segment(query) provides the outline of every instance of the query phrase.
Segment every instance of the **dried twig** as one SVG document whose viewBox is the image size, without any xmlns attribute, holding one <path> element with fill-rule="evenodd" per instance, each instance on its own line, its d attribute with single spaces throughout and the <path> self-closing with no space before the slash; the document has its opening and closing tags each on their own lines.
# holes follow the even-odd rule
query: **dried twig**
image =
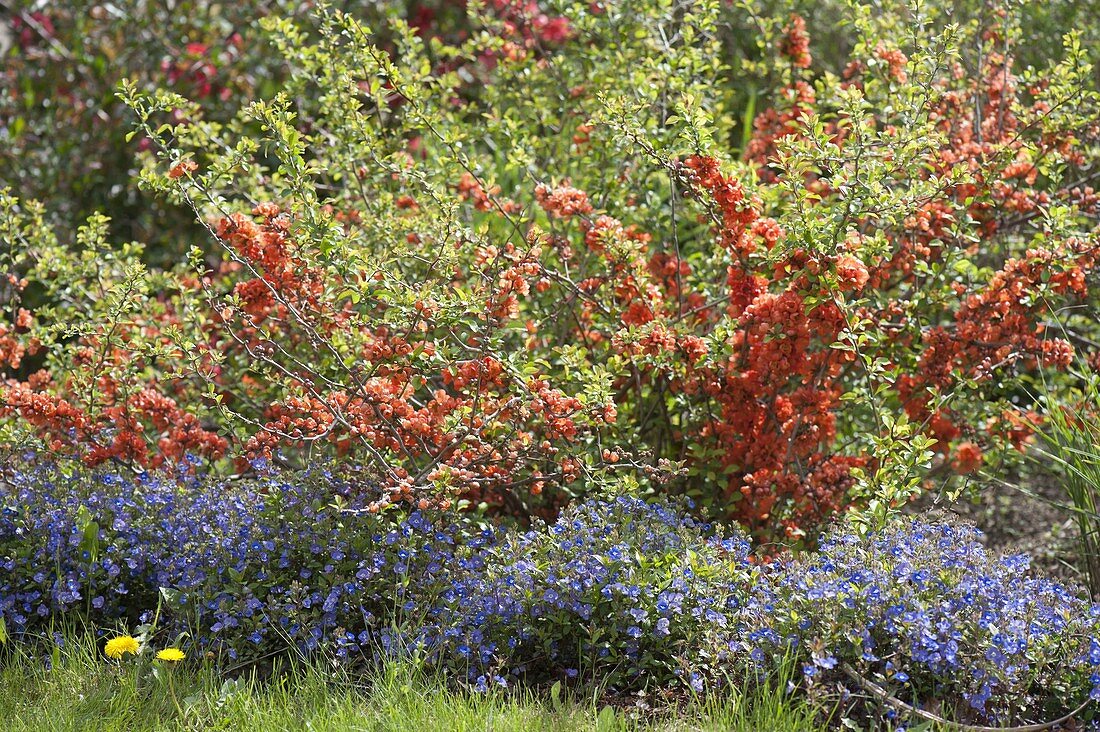
<svg viewBox="0 0 1100 732">
<path fill-rule="evenodd" d="M 847 664 L 842 665 L 842 670 L 863 689 L 877 699 L 905 713 L 964 732 L 1043 732 L 1072 720 L 1090 704 L 1092 700 L 1087 700 L 1074 710 L 1052 721 L 1011 727 L 996 727 L 965 724 L 948 720 L 930 712 L 915 707 L 895 697 L 879 685 L 860 674 Z"/>
</svg>

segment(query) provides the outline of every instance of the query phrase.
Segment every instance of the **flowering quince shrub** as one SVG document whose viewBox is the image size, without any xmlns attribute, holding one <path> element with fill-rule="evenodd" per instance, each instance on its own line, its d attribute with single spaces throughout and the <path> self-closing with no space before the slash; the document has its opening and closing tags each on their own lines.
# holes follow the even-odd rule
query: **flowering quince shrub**
<svg viewBox="0 0 1100 732">
<path fill-rule="evenodd" d="M 13 250 L 10 256 L 41 284 L 60 295 L 99 286 L 104 296 L 89 305 L 86 318 L 74 324 L 69 313 L 50 308 L 34 314 L 20 307 L 14 329 L 5 329 L 4 356 L 11 369 L 21 368 L 24 358 L 47 352 L 47 367 L 6 381 L 0 413 L 16 416 L 53 450 L 76 452 L 89 466 L 116 460 L 142 469 L 181 462 L 188 454 L 215 460 L 226 453 L 227 438 L 210 423 L 219 416 L 203 402 L 256 427 L 255 433 L 242 441 L 247 455 L 270 456 L 285 440 L 297 445 L 330 444 L 341 454 L 360 448 L 375 458 L 388 490 L 371 508 L 407 498 L 424 507 L 429 498 L 449 502 L 449 486 L 458 486 L 464 499 L 495 497 L 500 486 L 519 484 L 537 496 L 545 480 L 576 479 L 582 468 L 577 459 L 551 463 L 562 445 L 579 451 L 591 426 L 615 420 L 615 408 L 608 399 L 563 392 L 535 373 L 518 373 L 485 349 L 471 348 L 479 335 L 471 332 L 459 351 L 439 352 L 428 326 L 448 333 L 479 324 L 464 321 L 465 311 L 438 316 L 414 301 L 400 308 L 415 319 L 404 336 L 382 320 L 367 334 L 352 308 L 329 309 L 323 297 L 339 297 L 317 271 L 293 271 L 302 265 L 276 207 L 257 207 L 259 223 L 242 216 L 224 220 L 219 233 L 242 258 L 221 268 L 230 274 L 245 266 L 258 276 L 227 283 L 232 304 L 196 319 L 213 283 L 174 273 L 160 273 L 154 278 L 96 245 L 103 233 L 95 220 L 81 233 L 91 249 L 86 259 L 67 263 L 48 240 Z M 19 201 L 1 197 L 14 245 L 41 222 L 36 217 L 24 218 Z M 353 337 L 366 361 L 359 363 L 313 361 L 313 354 L 340 355 L 327 339 Z M 257 392 L 271 400 L 258 421 L 236 410 L 251 404 Z M 17 302 L 31 279 L 11 277 L 8 286 Z M 276 401 L 270 394 L 276 384 L 289 390 Z M 272 360 L 275 356 L 288 358 L 297 372 Z M 338 388 L 337 373 L 350 380 L 348 389 Z M 236 318 L 240 330 L 223 328 L 224 321 Z M 270 328 L 286 339 L 275 348 Z"/>
<path fill-rule="evenodd" d="M 803 670 L 802 690 L 825 695 L 840 686 L 861 695 L 860 681 L 871 681 L 883 693 L 951 718 L 1008 724 L 1020 720 L 1051 720 L 1100 694 L 1100 612 L 1073 589 L 1029 574 L 1025 557 L 992 557 L 981 548 L 974 529 L 902 518 L 864 536 L 842 526 L 823 541 L 821 551 L 760 565 L 750 560 L 750 542 L 739 533 L 724 535 L 682 513 L 685 506 L 621 496 L 569 507 L 553 524 L 530 531 L 487 528 L 466 512 L 413 511 L 392 519 L 364 510 L 377 490 L 360 471 L 322 469 L 230 481 L 194 473 L 136 475 L 43 458 L 6 470 L 0 493 L 0 637 L 25 644 L 44 637 L 64 619 L 109 628 L 158 620 L 156 632 L 186 640 L 180 652 L 238 665 L 292 649 L 357 663 L 411 656 L 474 690 L 554 679 L 600 682 L 613 691 L 678 689 L 717 694 L 792 661 Z"/>
<path fill-rule="evenodd" d="M 1049 191 L 1037 160 L 1065 153 L 1065 169 L 1095 157 L 1094 98 L 1086 104 L 1087 114 L 1059 132 L 1050 112 L 1058 103 L 1043 97 L 1053 84 L 1032 84 L 1026 96 L 1006 54 L 989 56 L 971 79 L 949 50 L 926 43 L 912 59 L 871 32 L 855 48 L 870 59 L 853 61 L 838 84 L 812 83 L 810 45 L 802 19 L 793 16 L 776 40 L 786 81 L 777 105 L 757 116 L 744 154 L 755 176 L 726 174 L 717 158 L 696 155 L 664 161 L 708 205 L 704 218 L 729 255 L 725 269 L 727 289 L 708 302 L 701 283 L 721 276 L 721 269 L 694 280 L 697 264 L 669 262 L 668 253 L 655 253 L 649 265 L 659 273 L 647 303 L 633 352 L 646 366 L 646 379 L 666 373 L 679 397 L 674 414 L 690 414 L 694 399 L 706 395 L 708 421 L 695 423 L 690 434 L 703 434 L 708 456 L 723 463 L 736 515 L 751 526 L 778 519 L 790 534 L 870 488 L 869 505 L 877 515 L 908 494 L 916 467 L 933 457 L 941 466 L 966 475 L 982 467 L 985 451 L 997 445 L 1021 445 L 1028 435 L 1010 402 L 1021 376 L 1037 367 L 1065 369 L 1074 349 L 1064 335 L 1049 336 L 1047 302 L 1085 301 L 1087 276 L 1096 260 L 1091 189 L 1069 180 Z M 1082 193 L 1089 199 L 1071 217 L 1036 234 L 1021 229 L 1058 196 L 1076 202 Z M 631 140 L 642 139 L 625 115 L 611 118 Z M 1058 137 L 1082 148 L 1076 153 L 1046 151 Z M 984 29 L 983 41 L 1009 39 L 1006 27 Z M 1080 64 L 1080 53 L 1071 40 L 1064 73 Z M 1061 91 L 1067 100 L 1089 95 L 1075 87 Z M 980 114 L 961 101 L 987 98 Z M 862 15 L 856 23 L 870 29 L 875 23 Z"/>
<path fill-rule="evenodd" d="M 139 248 L 108 247 L 95 219 L 86 229 L 85 266 L 55 264 L 72 256 L 39 226 L 35 206 L 8 199 L 3 387 L 0 414 L 13 441 L 29 437 L 94 464 L 117 460 L 141 469 L 172 465 L 194 453 L 241 472 L 257 457 L 293 467 L 332 454 L 369 466 L 383 491 L 368 507 L 474 505 L 523 517 L 554 514 L 569 498 L 613 484 L 658 494 L 685 493 L 761 538 L 800 541 L 838 512 L 855 508 L 876 522 L 934 478 L 972 475 L 1024 445 L 1035 420 L 1024 386 L 1037 375 L 1055 380 L 1078 350 L 1089 358 L 1096 339 L 1088 281 L 1096 260 L 1097 97 L 1086 52 L 1071 34 L 1060 59 L 1039 70 L 1014 64 L 1020 18 L 1005 13 L 962 27 L 942 27 L 939 6 L 901 16 L 851 7 L 852 58 L 841 74 L 817 67 L 807 23 L 797 16 L 761 17 L 711 1 L 687 5 L 555 3 L 552 13 L 529 3 L 472 3 L 455 38 L 395 19 L 377 24 L 321 6 L 307 20 L 273 14 L 256 25 L 286 68 L 282 89 L 229 115 L 211 113 L 202 93 L 125 88 L 121 95 L 148 147 L 141 159 L 143 185 L 192 210 L 207 232 L 188 259 L 172 269 L 138 267 Z M 764 54 L 725 65 L 724 30 L 736 24 L 757 28 Z M 769 82 L 758 113 L 727 91 L 740 72 Z"/>
<path fill-rule="evenodd" d="M 106 220 L 95 216 L 76 234 L 81 253 L 75 257 L 58 244 L 44 220 L 40 206 L 25 204 L 0 191 L 0 227 L 4 250 L 0 254 L 8 273 L 1 287 L 13 318 L 0 325 L 0 361 L 6 374 L 0 390 L 0 413 L 17 417 L 52 450 L 60 452 L 79 444 L 82 458 L 92 465 L 112 459 L 146 467 L 169 465 L 184 460 L 188 454 L 215 458 L 225 452 L 227 441 L 188 409 L 186 383 L 174 367 L 182 355 L 162 333 L 183 326 L 187 300 L 171 300 L 163 294 L 182 287 L 174 273 L 147 270 L 136 261 L 142 249 L 136 243 L 116 250 L 106 243 Z M 6 445 L 19 447 L 20 435 L 8 431 L 3 436 Z M 33 311 L 23 306 L 40 303 Z"/>
</svg>

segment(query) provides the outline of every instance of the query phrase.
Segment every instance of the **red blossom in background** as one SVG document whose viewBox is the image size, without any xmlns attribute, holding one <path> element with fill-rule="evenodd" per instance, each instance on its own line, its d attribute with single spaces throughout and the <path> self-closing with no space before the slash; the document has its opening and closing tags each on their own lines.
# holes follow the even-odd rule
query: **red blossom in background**
<svg viewBox="0 0 1100 732">
<path fill-rule="evenodd" d="M 779 49 L 780 54 L 790 59 L 791 64 L 796 68 L 809 68 L 812 63 L 812 57 L 809 50 L 809 39 L 805 21 L 801 16 L 792 14 L 788 24 L 784 29 Z"/>
</svg>

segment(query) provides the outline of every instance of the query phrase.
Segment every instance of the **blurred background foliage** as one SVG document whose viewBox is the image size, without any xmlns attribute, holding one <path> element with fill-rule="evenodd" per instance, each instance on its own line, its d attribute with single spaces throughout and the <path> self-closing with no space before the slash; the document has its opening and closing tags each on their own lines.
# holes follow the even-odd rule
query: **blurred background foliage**
<svg viewBox="0 0 1100 732">
<path fill-rule="evenodd" d="M 308 0 L 252 0 L 238 3 L 207 0 L 72 0 L 62 3 L 45 0 L 0 0 L 0 183 L 21 197 L 45 202 L 47 221 L 71 236 L 90 214 L 100 212 L 110 217 L 109 240 L 146 242 L 145 256 L 152 265 L 177 261 L 189 247 L 204 240 L 192 212 L 139 189 L 135 182 L 142 141 L 126 139 L 131 119 L 116 95 L 121 81 L 129 78 L 145 91 L 164 87 L 201 102 L 205 119 L 226 122 L 249 101 L 273 97 L 289 74 L 283 57 L 272 50 L 259 23 L 266 16 L 309 22 L 315 3 Z M 768 90 L 776 88 L 770 59 L 778 25 L 793 12 L 805 18 L 814 35 L 813 62 L 816 69 L 841 74 L 851 55 L 855 39 L 844 0 L 723 1 L 722 60 L 732 66 L 726 107 L 735 113 L 729 143 L 733 149 L 743 144 L 745 121 L 769 103 Z M 1100 0 L 1000 1 L 958 0 L 911 5 L 934 20 L 975 27 L 1001 12 L 1018 30 L 1017 62 L 1042 67 L 1069 28 L 1080 31 L 1084 49 L 1096 49 L 1100 38 Z M 384 34 L 390 19 L 400 18 L 427 34 L 456 41 L 473 28 L 463 0 L 345 0 L 334 5 Z M 888 24 L 906 22 L 898 3 L 883 2 L 877 16 Z M 776 19 L 776 27 L 761 27 L 759 18 Z M 541 3 L 546 13 L 554 13 L 555 1 Z M 980 60 L 973 54 L 962 60 L 976 66 Z"/>
</svg>

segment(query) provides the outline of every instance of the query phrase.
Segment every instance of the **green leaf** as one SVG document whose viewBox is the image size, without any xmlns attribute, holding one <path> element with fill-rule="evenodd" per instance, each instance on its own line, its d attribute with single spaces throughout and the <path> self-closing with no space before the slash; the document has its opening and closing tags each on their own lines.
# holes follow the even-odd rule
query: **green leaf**
<svg viewBox="0 0 1100 732">
<path fill-rule="evenodd" d="M 597 722 L 596 727 L 599 732 L 616 729 L 618 727 L 616 714 L 614 708 L 609 705 L 605 705 L 601 710 L 597 718 Z"/>
<path fill-rule="evenodd" d="M 178 610 L 180 607 L 180 593 L 176 588 L 160 587 L 159 592 L 166 606 L 173 610 Z"/>
<path fill-rule="evenodd" d="M 93 520 L 93 516 L 86 506 L 81 505 L 77 513 L 77 526 L 80 530 L 82 535 L 81 541 L 79 545 L 79 550 L 88 552 L 91 560 L 94 561 L 98 558 L 99 544 L 99 524 Z"/>
</svg>

